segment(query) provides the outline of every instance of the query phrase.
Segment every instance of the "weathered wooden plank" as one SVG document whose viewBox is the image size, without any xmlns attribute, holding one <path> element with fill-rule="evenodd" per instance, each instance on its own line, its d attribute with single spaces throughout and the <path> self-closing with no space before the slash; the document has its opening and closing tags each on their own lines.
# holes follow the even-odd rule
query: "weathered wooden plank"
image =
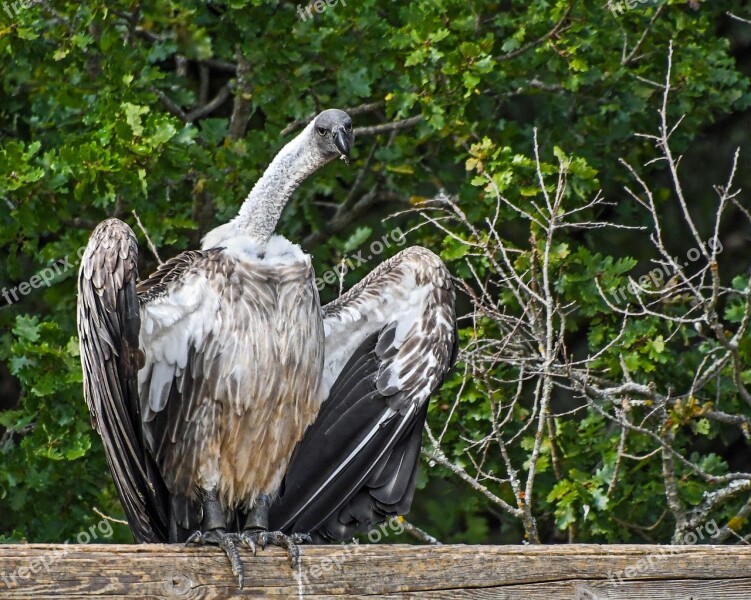
<svg viewBox="0 0 751 600">
<path fill-rule="evenodd" d="M 287 597 L 322 598 L 475 598 L 549 600 L 679 600 L 751 599 L 751 548 L 701 545 L 679 547 L 623 545 L 497 546 L 428 546 L 382 545 L 304 546 L 301 570 L 293 573 L 282 550 L 270 547 L 254 557 L 248 552 L 242 552 L 247 576 L 245 590 L 238 590 L 225 556 L 217 548 L 188 548 L 166 545 L 7 545 L 0 545 L 0 598 L 170 598 L 201 599 Z"/>
</svg>

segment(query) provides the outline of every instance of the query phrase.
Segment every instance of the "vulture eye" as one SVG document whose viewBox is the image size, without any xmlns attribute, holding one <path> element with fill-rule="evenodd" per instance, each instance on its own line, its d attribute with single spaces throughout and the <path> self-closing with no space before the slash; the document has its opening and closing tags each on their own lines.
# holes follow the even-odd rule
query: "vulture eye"
<svg viewBox="0 0 751 600">
<path fill-rule="evenodd" d="M 318 127 L 317 130 L 318 134 L 324 137 L 326 136 L 327 132 L 327 130 L 323 127 Z"/>
<path fill-rule="evenodd" d="M 352 130 L 352 122 L 350 121 L 345 124 L 345 129 L 348 133 L 349 132 Z"/>
</svg>

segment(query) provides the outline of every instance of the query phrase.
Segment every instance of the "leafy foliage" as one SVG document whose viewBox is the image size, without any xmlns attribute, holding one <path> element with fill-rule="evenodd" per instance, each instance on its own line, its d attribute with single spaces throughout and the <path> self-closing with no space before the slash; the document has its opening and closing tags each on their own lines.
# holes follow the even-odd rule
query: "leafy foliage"
<svg viewBox="0 0 751 600">
<path fill-rule="evenodd" d="M 325 106 L 352 107 L 357 128 L 409 120 L 396 127 L 360 133 L 353 168 L 336 162 L 305 183 L 283 215 L 280 232 L 311 250 L 319 274 L 333 267 L 345 255 L 400 226 L 404 232 L 417 221 L 415 206 L 443 190 L 456 197 L 469 222 L 487 237 L 486 219 L 494 218 L 496 190 L 527 209 L 541 200 L 531 129 L 538 128 L 541 166 L 552 194 L 560 161 L 568 161 L 567 208 L 584 207 L 600 188 L 613 204 L 583 209 L 581 218 L 643 227 L 648 219 L 622 189 L 634 182 L 617 159 L 641 166 L 654 155 L 653 142 L 633 134 L 655 130 L 669 39 L 675 46 L 670 119 L 686 116 L 672 139 L 676 152 L 687 152 L 681 167 L 696 215 L 715 213 L 709 184 L 723 181 L 735 145 L 748 123 L 750 26 L 728 18 L 725 11 L 742 12 L 741 0 L 716 4 L 672 0 L 616 14 L 600 2 L 463 0 L 414 0 L 408 3 L 363 2 L 333 6 L 303 22 L 294 4 L 277 0 L 72 2 L 64 0 L 0 12 L 0 243 L 6 259 L 0 267 L 4 298 L 0 314 L 0 424 L 5 430 L 0 447 L 0 531 L 6 538 L 51 541 L 69 538 L 95 520 L 92 507 L 120 515 L 97 435 L 91 430 L 82 397 L 75 331 L 75 269 L 91 229 L 106 216 L 119 216 L 135 226 L 134 209 L 163 258 L 197 245 L 204 232 L 231 217 L 276 150 L 290 137 L 280 130 Z M 631 462 L 608 494 L 618 456 L 619 429 L 595 410 L 556 420 L 556 443 L 543 436 L 534 501 L 543 540 L 669 540 L 674 526 L 668 520 L 648 533 L 623 524 L 651 524 L 666 506 L 660 461 Z M 579 356 L 604 348 L 621 330 L 622 321 L 596 289 L 617 290 L 648 271 L 651 250 L 635 230 L 570 230 L 558 240 L 550 258 L 557 298 L 578 308 L 565 325 L 567 345 Z M 691 328 L 647 318 L 630 322 L 618 347 L 602 353 L 594 367 L 622 376 L 622 360 L 632 377 L 662 389 L 685 389 L 688 377 L 718 345 Z M 523 528 L 439 464 L 423 470 L 415 509 L 415 520 L 445 542 L 519 541 Z M 684 399 L 671 408 L 671 424 L 680 443 L 708 473 L 726 474 L 750 453 L 743 437 L 705 418 L 709 404 L 748 416 L 731 377 L 720 378 L 715 395 Z M 472 473 L 466 442 L 484 437 L 495 405 L 505 399 L 489 396 L 478 380 L 462 385 L 462 364 L 431 407 L 430 424 L 438 432 L 452 412 L 443 440 L 449 459 Z M 493 264 L 441 229 L 422 226 L 407 239 L 439 251 L 459 280 L 484 280 L 493 276 Z M 537 265 L 544 245 L 543 231 L 503 205 L 495 228 L 515 251 L 514 264 L 521 273 Z M 736 292 L 724 306 L 726 322 L 738 325 L 744 316 L 746 223 L 726 217 L 721 233 Z M 673 191 L 660 163 L 638 168 L 652 182 L 674 254 L 684 256 L 693 243 L 680 224 Z M 501 336 L 492 321 L 481 320 L 461 330 L 462 342 Z M 531 430 L 509 446 L 514 464 L 524 465 L 536 444 Z M 533 407 L 519 401 L 507 432 L 521 431 Z M 508 289 L 498 285 L 491 294 L 509 312 L 522 308 Z M 687 502 L 697 504 L 709 486 L 686 483 L 680 490 Z M 142 242 L 141 275 L 157 264 Z M 649 453 L 654 447 L 636 435 L 630 453 Z M 349 286 L 375 265 L 371 261 L 346 275 Z M 513 365 L 499 363 L 487 372 L 512 378 Z M 740 342 L 741 359 L 748 365 L 751 342 L 746 335 Z M 498 455 L 488 463 L 498 478 L 506 477 Z M 513 504 L 513 493 L 505 483 L 495 492 Z M 471 312 L 467 295 L 459 297 L 460 313 Z M 339 286 L 327 285 L 322 299 L 334 298 Z M 716 516 L 730 519 L 738 507 L 734 504 Z M 571 399 L 554 397 L 558 413 Z M 748 172 L 740 172 L 738 184 L 751 183 Z M 409 212 L 389 221 L 384 218 L 397 210 Z M 564 458 L 555 474 L 554 451 Z M 743 382 L 751 382 L 751 369 L 743 368 Z M 128 538 L 122 526 L 113 539 Z M 399 250 L 393 243 L 380 258 Z M 699 222 L 705 237 L 711 222 Z"/>
</svg>

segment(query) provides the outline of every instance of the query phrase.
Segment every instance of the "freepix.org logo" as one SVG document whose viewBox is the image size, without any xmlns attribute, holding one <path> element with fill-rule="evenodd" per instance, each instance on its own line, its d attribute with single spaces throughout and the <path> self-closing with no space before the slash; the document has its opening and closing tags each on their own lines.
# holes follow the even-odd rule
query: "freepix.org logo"
<svg viewBox="0 0 751 600">
<path fill-rule="evenodd" d="M 608 4 L 608 6 L 614 15 L 620 15 L 637 7 L 657 6 L 665 0 L 611 0 Z"/>
<path fill-rule="evenodd" d="M 50 551 L 29 561 L 27 565 L 22 566 L 9 573 L 0 572 L 0 578 L 8 589 L 12 589 L 25 581 L 32 579 L 35 574 L 39 573 L 43 570 L 49 573 L 53 564 L 68 555 L 70 538 L 63 543 L 61 548 Z M 110 538 L 113 533 L 113 529 L 108 519 L 103 519 L 86 530 L 80 531 L 75 537 L 75 541 L 79 544 L 86 544 Z"/>
<path fill-rule="evenodd" d="M 3 11 L 12 19 L 18 16 L 19 13 L 31 7 L 35 2 L 35 0 L 19 0 L 12 2 L 3 2 L 2 5 Z"/>
<path fill-rule="evenodd" d="M 13 287 L 2 286 L 0 293 L 5 302 L 5 306 L 10 305 L 21 300 L 21 298 L 29 294 L 32 290 L 50 286 L 55 283 L 67 273 L 77 268 L 86 250 L 86 246 L 82 246 L 76 252 L 76 258 L 67 255 L 41 270 L 29 279 Z M 0 308 L 5 307 L 0 301 Z"/>
</svg>

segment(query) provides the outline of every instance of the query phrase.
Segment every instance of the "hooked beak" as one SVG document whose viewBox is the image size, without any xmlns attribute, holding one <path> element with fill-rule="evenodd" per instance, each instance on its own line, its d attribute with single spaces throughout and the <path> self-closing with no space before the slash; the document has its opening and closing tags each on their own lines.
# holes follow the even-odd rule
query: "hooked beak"
<svg viewBox="0 0 751 600">
<path fill-rule="evenodd" d="M 343 128 L 340 128 L 334 131 L 334 142 L 341 155 L 345 162 L 349 163 L 350 151 L 350 143 L 347 135 Z"/>
</svg>

